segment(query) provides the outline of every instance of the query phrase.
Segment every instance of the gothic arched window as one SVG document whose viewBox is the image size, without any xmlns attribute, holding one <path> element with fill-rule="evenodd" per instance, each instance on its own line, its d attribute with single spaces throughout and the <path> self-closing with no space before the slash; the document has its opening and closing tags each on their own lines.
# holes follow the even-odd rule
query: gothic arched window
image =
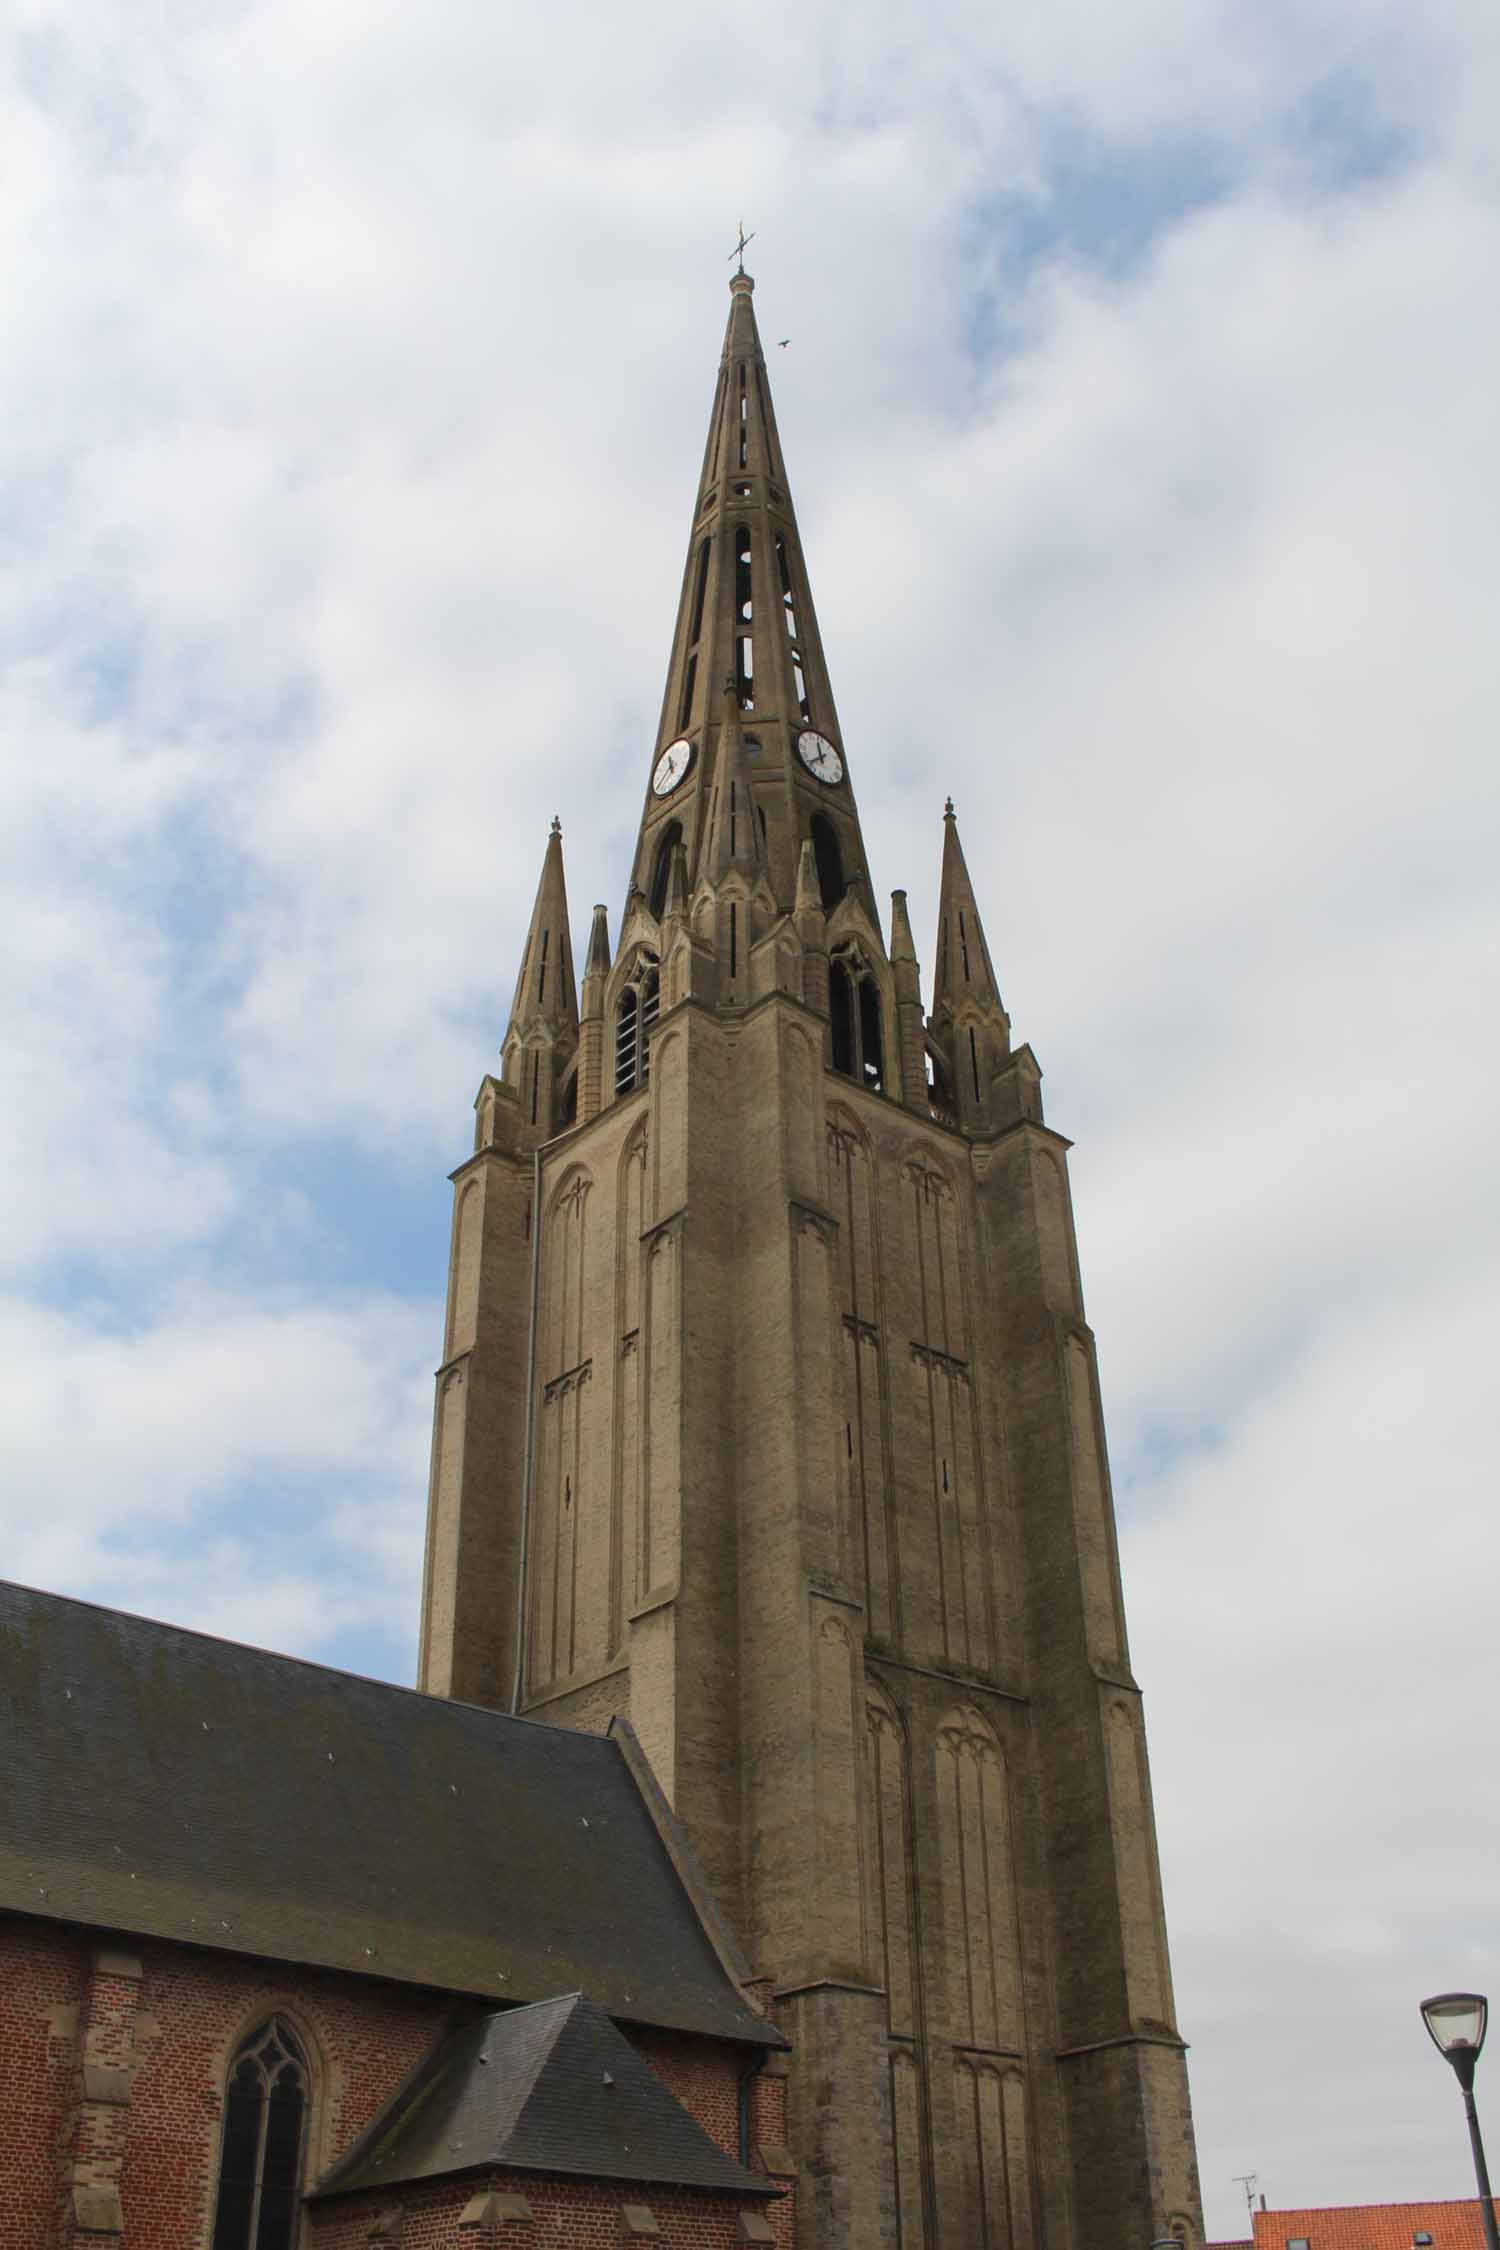
<svg viewBox="0 0 1500 2250">
<path fill-rule="evenodd" d="M 882 1015 L 878 983 L 853 950 L 836 955 L 830 965 L 830 1015 L 833 1069 L 876 1092 L 884 1088 L 884 1068 Z"/>
<path fill-rule="evenodd" d="M 840 847 L 837 834 L 832 822 L 823 814 L 814 814 L 810 829 L 822 903 L 825 911 L 831 911 L 842 900 L 846 888 Z"/>
<path fill-rule="evenodd" d="M 653 963 L 622 993 L 616 1017 L 615 1058 L 615 1091 L 617 1098 L 649 1083 L 650 1035 L 658 1016 L 660 995 L 659 972 Z"/>
<path fill-rule="evenodd" d="M 244 2039 L 232 2063 L 227 2084 L 212 2250 L 293 2250 L 297 2230 L 309 2094 L 308 2067 L 300 2045 L 283 2019 L 275 2016 Z"/>
</svg>

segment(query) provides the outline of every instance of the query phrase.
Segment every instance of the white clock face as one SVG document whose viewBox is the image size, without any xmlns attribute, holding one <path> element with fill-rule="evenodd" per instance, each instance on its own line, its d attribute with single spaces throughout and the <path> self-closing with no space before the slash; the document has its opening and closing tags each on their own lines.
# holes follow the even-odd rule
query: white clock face
<svg viewBox="0 0 1500 2250">
<path fill-rule="evenodd" d="M 844 769 L 839 752 L 828 738 L 812 729 L 801 733 L 797 741 L 798 753 L 808 770 L 818 779 L 828 785 L 835 785 L 843 779 Z"/>
<path fill-rule="evenodd" d="M 687 739 L 678 739 L 664 750 L 655 767 L 652 778 L 652 790 L 659 798 L 669 795 L 686 775 L 694 755 L 693 745 Z"/>
</svg>

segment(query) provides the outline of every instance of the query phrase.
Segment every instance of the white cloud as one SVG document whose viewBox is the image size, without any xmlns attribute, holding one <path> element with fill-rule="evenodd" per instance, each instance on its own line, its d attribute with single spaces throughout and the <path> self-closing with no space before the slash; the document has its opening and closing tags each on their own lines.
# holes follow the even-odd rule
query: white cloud
<svg viewBox="0 0 1500 2250">
<path fill-rule="evenodd" d="M 24 1582 L 182 1618 L 218 1631 L 314 1650 L 358 1623 L 410 1649 L 422 1526 L 431 1343 L 428 1308 L 368 1292 L 260 1295 L 185 1283 L 135 1325 L 83 1304 L 65 1309 L 0 1302 L 0 1518 L 10 1573 Z"/>
</svg>

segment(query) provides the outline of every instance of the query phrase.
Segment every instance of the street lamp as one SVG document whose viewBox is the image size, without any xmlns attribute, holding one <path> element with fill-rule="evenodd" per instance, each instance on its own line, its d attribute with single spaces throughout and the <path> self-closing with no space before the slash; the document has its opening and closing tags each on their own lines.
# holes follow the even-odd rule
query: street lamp
<svg viewBox="0 0 1500 2250">
<path fill-rule="evenodd" d="M 1421 2003 L 1421 2014 L 1434 2044 L 1452 2067 L 1462 2090 L 1488 2250 L 1500 2250 L 1500 2243 L 1480 2129 L 1472 2091 L 1476 2067 L 1485 2036 L 1487 2021 L 1487 1999 L 1480 1994 L 1448 1993 L 1435 1996 Z"/>
</svg>

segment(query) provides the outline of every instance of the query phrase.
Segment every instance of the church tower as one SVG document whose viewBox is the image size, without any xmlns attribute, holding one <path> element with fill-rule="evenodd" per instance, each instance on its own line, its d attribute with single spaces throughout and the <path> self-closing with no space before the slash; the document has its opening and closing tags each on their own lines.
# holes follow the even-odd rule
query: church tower
<svg viewBox="0 0 1500 2250">
<path fill-rule="evenodd" d="M 1202 2235 L 1182 2042 L 1175 2025 L 1139 1691 L 1129 1666 L 1093 1339 L 1083 1314 L 1063 1139 L 1043 1122 L 1038 1063 L 1011 1034 L 950 802 L 930 1016 L 902 891 L 881 928 L 753 313 L 751 277 L 736 273 L 659 723 L 617 946 L 596 906 L 578 1000 L 557 825 L 553 824 L 498 1076 L 481 1083 L 473 1155 L 456 1171 L 450 1282 L 435 1418 L 420 1674 L 424 1689 L 594 1731 L 627 1715 L 792 2046 L 789 2111 L 804 2250 L 1129 2250 Z"/>
</svg>

